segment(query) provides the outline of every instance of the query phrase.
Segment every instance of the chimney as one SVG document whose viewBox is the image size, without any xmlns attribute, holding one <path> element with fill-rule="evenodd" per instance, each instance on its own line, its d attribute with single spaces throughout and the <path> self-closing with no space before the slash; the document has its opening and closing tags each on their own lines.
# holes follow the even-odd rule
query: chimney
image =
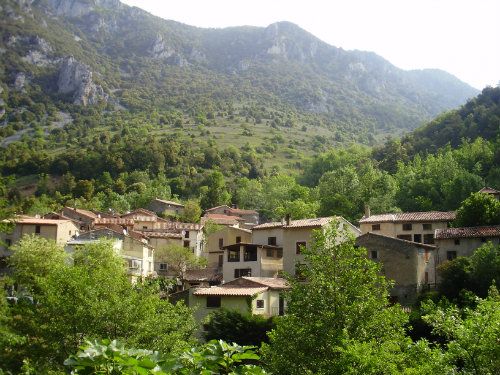
<svg viewBox="0 0 500 375">
<path fill-rule="evenodd" d="M 290 226 L 291 220 L 291 214 L 286 214 L 285 221 L 286 219 L 286 225 L 289 226 Z"/>
<path fill-rule="evenodd" d="M 370 207 L 369 205 L 365 205 L 365 218 L 371 217 L 370 216 Z"/>
</svg>

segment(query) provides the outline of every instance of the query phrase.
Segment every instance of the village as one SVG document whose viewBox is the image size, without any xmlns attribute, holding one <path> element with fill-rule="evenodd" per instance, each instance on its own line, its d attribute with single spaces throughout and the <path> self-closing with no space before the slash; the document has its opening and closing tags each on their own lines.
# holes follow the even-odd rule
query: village
<svg viewBox="0 0 500 375">
<path fill-rule="evenodd" d="M 41 217 L 21 215 L 14 219 L 14 227 L 11 233 L 2 233 L 0 255 L 4 260 L 14 252 L 10 248 L 24 236 L 38 236 L 63 244 L 67 252 L 73 251 L 75 247 L 104 240 L 110 240 L 123 259 L 128 277 L 132 283 L 149 278 L 173 278 L 177 284 L 177 291 L 169 296 L 173 300 L 181 300 L 191 307 L 197 307 L 195 318 L 200 321 L 216 309 L 223 307 L 265 316 L 284 315 L 286 308 L 281 292 L 288 288 L 284 274 L 295 275 L 297 266 L 303 262 L 301 250 L 310 246 L 313 230 L 323 230 L 332 223 L 354 237 L 356 245 L 366 249 L 366 256 L 375 262 L 381 262 L 383 275 L 394 283 L 390 292 L 390 302 L 408 306 L 415 302 L 420 292 L 434 290 L 440 282 L 436 267 L 448 260 L 470 256 L 487 242 L 500 245 L 500 226 L 450 228 L 450 224 L 455 218 L 455 212 L 416 212 L 371 214 L 368 205 L 358 228 L 340 216 L 294 220 L 288 215 L 278 222 L 259 223 L 259 212 L 225 205 L 206 210 L 199 223 L 185 223 L 161 218 L 169 214 L 180 215 L 185 206 L 175 202 L 156 199 L 145 209 L 138 209 L 121 215 L 66 207 L 59 212 L 52 212 Z M 183 246 L 197 257 L 205 259 L 204 266 L 185 270 L 180 275 L 173 272 L 158 250 L 172 245 Z M 500 191 L 486 187 L 478 191 L 500 199 Z M 211 224 L 216 229 L 208 233 L 204 228 Z M 5 260 L 2 272 L 8 272 Z"/>
</svg>

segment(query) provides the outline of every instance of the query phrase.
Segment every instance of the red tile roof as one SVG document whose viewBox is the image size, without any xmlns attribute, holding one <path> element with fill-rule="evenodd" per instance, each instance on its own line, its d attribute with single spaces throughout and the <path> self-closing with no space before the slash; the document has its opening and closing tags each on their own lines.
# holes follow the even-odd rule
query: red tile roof
<svg viewBox="0 0 500 375">
<path fill-rule="evenodd" d="M 495 195 L 500 194 L 500 191 L 492 188 L 487 187 L 483 187 L 479 192 L 480 193 L 493 194 Z"/>
<path fill-rule="evenodd" d="M 368 216 L 370 217 L 363 216 L 360 221 L 360 224 L 368 223 L 399 222 L 446 222 L 453 221 L 456 215 L 454 211 L 446 212 L 432 211 L 427 212 L 420 212 L 398 213 L 391 213 L 374 215 Z"/>
<path fill-rule="evenodd" d="M 292 229 L 294 228 L 321 227 L 339 218 L 333 217 L 324 217 L 322 218 L 303 219 L 297 220 L 292 220 L 288 226 L 285 221 L 285 223 L 279 222 L 274 222 L 261 224 L 254 227 L 253 226 L 253 230 L 280 228 Z"/>
<path fill-rule="evenodd" d="M 182 239 L 183 237 L 181 233 L 163 232 L 146 232 L 143 234 L 147 237 L 152 238 L 167 238 L 178 239 Z"/>
<path fill-rule="evenodd" d="M 153 200 L 164 204 L 172 205 L 170 206 L 184 207 L 184 205 L 176 202 L 163 200 L 159 199 L 157 199 Z"/>
<path fill-rule="evenodd" d="M 125 225 L 132 226 L 134 225 L 134 221 L 133 219 L 115 218 L 95 218 L 94 223 L 94 225 Z"/>
<path fill-rule="evenodd" d="M 152 217 L 156 218 L 158 217 L 156 213 L 145 209 L 140 208 L 138 209 L 137 209 L 122 215 L 119 217 L 123 218 L 128 217 L 126 218 L 131 217 L 135 219 L 137 217 L 144 217 L 144 216 L 148 217 Z"/>
<path fill-rule="evenodd" d="M 435 232 L 435 240 L 445 239 L 466 238 L 479 238 L 486 237 L 484 238 L 500 237 L 500 226 L 490 226 L 486 227 L 465 227 L 457 228 L 437 229 Z"/>
<path fill-rule="evenodd" d="M 222 282 L 222 274 L 218 273 L 217 269 L 209 268 L 203 269 L 197 269 L 187 270 L 184 276 L 184 280 L 190 282 Z"/>
<path fill-rule="evenodd" d="M 89 218 L 97 218 L 98 216 L 97 214 L 91 211 L 80 209 L 78 209 L 66 206 L 63 210 L 62 212 L 64 215 L 64 210 L 65 210 L 77 213 L 80 215 L 86 216 Z"/>
<path fill-rule="evenodd" d="M 258 214 L 258 212 L 254 210 L 249 210 L 234 208 L 230 207 L 226 205 L 222 205 L 220 206 L 214 207 L 206 210 L 207 213 L 218 209 L 223 208 L 229 210 L 229 212 L 236 214 Z"/>
<path fill-rule="evenodd" d="M 44 225 L 57 225 L 69 222 L 73 222 L 74 224 L 74 220 L 68 219 L 58 220 L 60 219 L 48 219 L 40 218 L 25 216 L 23 215 L 22 217 L 18 217 L 10 220 L 3 220 L 6 221 L 13 222 L 23 224 Z"/>
<path fill-rule="evenodd" d="M 201 288 L 196 288 L 193 293 L 194 295 L 217 296 L 252 296 L 263 292 L 268 290 L 268 287 L 221 287 L 215 286 L 217 287 Z"/>
</svg>

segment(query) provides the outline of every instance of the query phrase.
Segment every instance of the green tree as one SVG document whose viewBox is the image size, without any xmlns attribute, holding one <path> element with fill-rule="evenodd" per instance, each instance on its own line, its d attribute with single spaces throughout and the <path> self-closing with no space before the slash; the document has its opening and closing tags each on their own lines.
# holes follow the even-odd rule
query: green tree
<svg viewBox="0 0 500 375">
<path fill-rule="evenodd" d="M 461 310 L 454 306 L 445 309 L 437 307 L 430 301 L 426 308 L 431 312 L 423 318 L 434 327 L 433 332 L 443 336 L 447 339 L 445 358 L 454 368 L 453 373 L 483 375 L 491 375 L 500 373 L 500 297 L 496 288 L 491 288 L 489 297 L 485 299 L 477 299 L 477 308 L 466 308 Z"/>
<path fill-rule="evenodd" d="M 200 204 L 203 210 L 210 208 L 230 203 L 231 196 L 226 189 L 224 179 L 222 173 L 217 171 L 212 171 L 202 183 L 202 186 L 206 186 L 206 189 L 202 192 Z"/>
<path fill-rule="evenodd" d="M 477 226 L 496 225 L 500 224 L 500 201 L 496 200 L 492 195 L 480 193 L 472 193 L 468 198 L 463 201 L 456 214 L 456 218 L 452 224 L 456 227 L 470 227 Z"/>
<path fill-rule="evenodd" d="M 354 247 L 354 241 L 346 231 L 340 230 L 338 223 L 334 223 L 323 232 L 316 232 L 313 236 L 313 243 L 310 249 L 303 249 L 304 259 L 308 265 L 300 267 L 300 272 L 307 282 L 289 276 L 291 290 L 284 295 L 287 305 L 287 314 L 278 320 L 276 329 L 270 333 L 270 344 L 264 348 L 265 357 L 268 364 L 276 374 L 344 374 L 352 363 L 349 359 L 354 345 L 374 342 L 373 348 L 382 346 L 386 343 L 404 342 L 403 326 L 405 316 L 399 307 L 389 307 L 387 301 L 388 293 L 386 280 L 378 275 L 381 267 L 366 258 L 366 250 Z"/>
<path fill-rule="evenodd" d="M 12 265 L 14 269 L 14 280 L 31 294 L 37 303 L 33 304 L 19 304 L 13 307 L 13 314 L 16 318 L 13 324 L 14 331 L 27 338 L 26 343 L 13 348 L 8 359 L 13 371 L 19 369 L 22 359 L 28 359 L 43 366 L 49 364 L 57 366 L 70 354 L 75 352 L 84 339 L 91 337 L 119 338 L 130 345 L 169 352 L 179 352 L 194 344 L 192 334 L 196 326 L 190 310 L 181 304 L 174 305 L 165 300 L 160 299 L 154 288 L 142 287 L 138 290 L 127 278 L 122 258 L 116 252 L 111 243 L 104 242 L 90 244 L 76 249 L 73 257 L 68 260 L 62 247 L 51 242 L 34 237 L 22 240 L 12 256 Z"/>
<path fill-rule="evenodd" d="M 79 180 L 76 184 L 73 190 L 73 193 L 74 197 L 78 198 L 82 197 L 88 200 L 90 200 L 91 199 L 94 192 L 94 186 L 92 182 L 93 181 L 85 180 Z"/>
<path fill-rule="evenodd" d="M 202 211 L 198 201 L 194 200 L 189 200 L 191 201 L 186 202 L 184 206 L 184 212 L 181 218 L 183 222 L 191 223 L 195 223 L 199 222 Z"/>
<path fill-rule="evenodd" d="M 222 308 L 209 315 L 209 321 L 203 325 L 203 336 L 206 341 L 215 340 L 223 340 L 229 342 L 236 343 L 240 345 L 254 345 L 259 346 L 264 342 L 270 341 L 266 334 L 276 327 L 276 321 L 274 317 L 267 318 L 260 315 L 243 314 L 239 311 Z"/>
<path fill-rule="evenodd" d="M 155 255 L 156 258 L 163 263 L 167 263 L 170 271 L 174 272 L 175 276 L 179 281 L 183 280 L 185 273 L 188 269 L 198 268 L 207 264 L 207 260 L 204 258 L 198 258 L 189 248 L 176 244 L 173 244 L 156 250 Z"/>
</svg>

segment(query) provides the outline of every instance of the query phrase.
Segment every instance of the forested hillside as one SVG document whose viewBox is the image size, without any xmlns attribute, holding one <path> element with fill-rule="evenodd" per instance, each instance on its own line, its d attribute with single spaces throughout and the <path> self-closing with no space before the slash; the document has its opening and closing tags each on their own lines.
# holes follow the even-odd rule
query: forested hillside
<svg viewBox="0 0 500 375">
<path fill-rule="evenodd" d="M 43 213 L 67 204 L 94 209 L 123 211 L 145 205 L 155 197 L 191 202 L 204 208 L 226 202 L 260 210 L 263 218 L 272 219 L 291 212 L 294 218 L 338 214 L 357 222 L 366 203 L 376 212 L 396 210 L 455 209 L 461 200 L 486 184 L 498 188 L 498 88 L 487 88 L 475 99 L 476 91 L 449 74 L 438 71 L 401 71 L 374 53 L 343 50 L 326 44 L 293 24 L 283 22 L 264 28 L 201 29 L 157 18 L 114 0 L 72 1 L 42 0 L 27 4 L 2 0 L 1 4 L 0 77 L 0 171 L 7 179 L 9 204 L 26 213 Z M 368 147 L 382 143 L 386 135 L 404 134 L 445 110 L 450 110 L 402 139 L 392 138 L 372 149 Z"/>
</svg>

